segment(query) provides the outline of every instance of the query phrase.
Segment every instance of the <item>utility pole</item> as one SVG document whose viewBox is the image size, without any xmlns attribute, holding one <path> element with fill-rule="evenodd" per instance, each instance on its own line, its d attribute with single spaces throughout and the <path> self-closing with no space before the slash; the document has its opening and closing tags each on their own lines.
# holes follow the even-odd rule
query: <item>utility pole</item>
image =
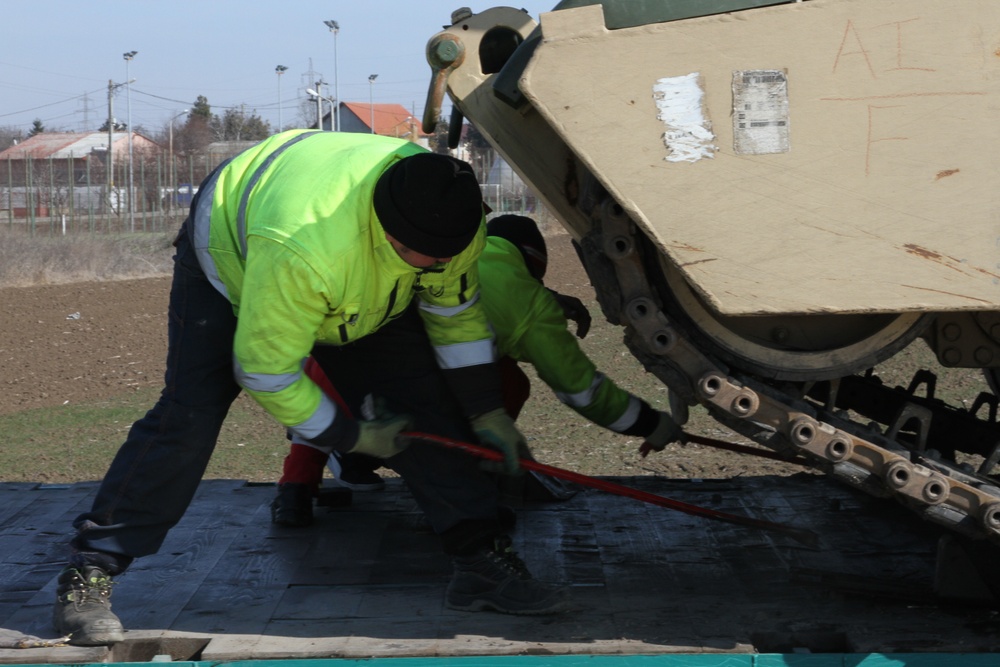
<svg viewBox="0 0 1000 667">
<path fill-rule="evenodd" d="M 113 112 L 113 95 L 115 87 L 112 80 L 109 79 L 108 86 L 108 136 L 107 159 L 107 194 L 109 208 L 112 203 L 113 184 L 114 178 L 113 151 L 113 134 L 115 122 Z"/>
<path fill-rule="evenodd" d="M 323 109 L 322 100 L 323 100 L 322 93 L 322 86 L 326 83 L 319 79 L 316 83 L 316 87 L 317 121 L 317 130 L 323 130 L 323 116 L 322 107 Z"/>
<path fill-rule="evenodd" d="M 174 121 L 183 114 L 188 113 L 191 109 L 185 109 L 175 115 L 170 119 L 169 126 L 169 157 L 170 161 L 169 172 L 169 179 L 170 197 L 171 209 L 177 202 L 177 182 L 174 151 L 173 132 Z"/>
<path fill-rule="evenodd" d="M 117 89 L 128 84 L 124 83 L 114 84 L 109 78 L 108 87 L 108 137 L 107 160 L 107 177 L 108 203 L 109 209 L 113 209 L 114 175 L 114 160 L 113 153 L 114 131 L 116 128 L 116 122 L 113 111 L 113 98 L 114 94 Z"/>
</svg>

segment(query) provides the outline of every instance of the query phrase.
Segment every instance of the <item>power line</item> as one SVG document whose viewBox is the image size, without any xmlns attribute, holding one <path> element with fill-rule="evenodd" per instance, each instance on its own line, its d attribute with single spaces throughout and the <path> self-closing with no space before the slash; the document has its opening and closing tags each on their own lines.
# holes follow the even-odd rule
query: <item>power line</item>
<svg viewBox="0 0 1000 667">
<path fill-rule="evenodd" d="M 157 99 L 182 104 L 190 104 L 191 100 L 179 100 L 156 95 L 154 94 L 144 92 L 133 88 L 131 92 L 138 94 Z M 243 108 L 247 105 L 243 104 L 228 106 L 211 104 L 211 109 L 219 109 L 234 110 Z"/>
<path fill-rule="evenodd" d="M 89 94 L 100 92 L 100 88 L 96 90 L 86 92 L 82 95 L 78 95 L 73 97 L 58 101 L 30 108 L 4 114 L 0 114 L 0 118 L 26 113 L 37 110 L 81 99 L 83 97 Z"/>
</svg>

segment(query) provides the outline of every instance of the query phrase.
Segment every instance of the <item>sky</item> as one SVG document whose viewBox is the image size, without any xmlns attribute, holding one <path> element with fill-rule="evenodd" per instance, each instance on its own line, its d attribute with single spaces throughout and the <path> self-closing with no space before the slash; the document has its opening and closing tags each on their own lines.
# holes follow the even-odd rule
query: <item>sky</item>
<svg viewBox="0 0 1000 667">
<path fill-rule="evenodd" d="M 108 117 L 108 83 L 129 85 L 116 86 L 113 104 L 116 120 L 155 133 L 166 127 L 175 116 L 179 125 L 199 94 L 206 97 L 214 113 L 241 107 L 278 127 L 279 116 L 285 127 L 300 119 L 300 105 L 317 80 L 325 80 L 324 96 L 350 102 L 399 103 L 421 118 L 431 74 L 423 51 L 429 39 L 450 21 L 451 11 L 466 5 L 476 12 L 509 3 L 454 0 L 136 0 L 10 0 L 3 3 L 3 18 L 0 24 L 0 128 L 30 129 L 34 120 L 40 118 L 47 131 L 95 131 Z M 556 5 L 558 0 L 522 0 L 508 5 L 524 9 L 535 19 Z M 340 25 L 336 37 L 323 22 L 332 19 Z M 279 64 L 288 68 L 281 76 L 275 72 Z M 122 54 L 137 51 L 129 62 Z"/>
</svg>

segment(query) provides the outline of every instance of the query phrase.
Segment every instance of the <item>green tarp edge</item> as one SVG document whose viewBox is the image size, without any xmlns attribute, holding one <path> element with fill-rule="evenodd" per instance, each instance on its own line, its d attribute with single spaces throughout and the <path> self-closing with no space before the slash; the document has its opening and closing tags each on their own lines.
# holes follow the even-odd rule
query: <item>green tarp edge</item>
<svg viewBox="0 0 1000 667">
<path fill-rule="evenodd" d="M 785 4 L 793 0 L 598 0 L 563 0 L 554 7 L 553 11 L 597 4 L 602 4 L 607 29 L 617 29 L 743 10 L 779 4 Z"/>
</svg>

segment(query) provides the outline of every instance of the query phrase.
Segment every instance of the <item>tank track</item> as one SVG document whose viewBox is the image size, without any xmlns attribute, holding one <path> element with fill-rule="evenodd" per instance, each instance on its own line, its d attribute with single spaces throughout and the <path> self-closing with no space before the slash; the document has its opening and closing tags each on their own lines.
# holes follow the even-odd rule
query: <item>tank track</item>
<svg viewBox="0 0 1000 667">
<path fill-rule="evenodd" d="M 578 251 L 597 292 L 598 299 L 608 321 L 625 326 L 625 342 L 644 367 L 663 381 L 681 406 L 700 404 L 719 422 L 763 446 L 786 455 L 803 455 L 814 468 L 869 494 L 894 499 L 929 521 L 973 539 L 1000 545 L 1000 484 L 987 474 L 995 463 L 1000 447 L 988 441 L 985 464 L 978 471 L 944 458 L 935 450 L 926 448 L 926 437 L 908 443 L 901 426 L 914 420 L 925 426 L 954 419 L 954 409 L 937 402 L 895 398 L 895 418 L 883 432 L 876 424 L 862 424 L 851 419 L 844 407 L 848 392 L 839 395 L 840 381 L 825 382 L 821 391 L 808 384 L 773 382 L 738 372 L 701 349 L 691 335 L 668 315 L 648 277 L 644 246 L 652 246 L 624 211 L 605 193 L 578 203 L 594 224 L 578 244 Z M 866 391 L 853 390 L 851 410 L 859 414 L 886 402 L 887 387 L 868 387 Z M 984 430 L 1000 436 L 1000 431 L 983 424 L 972 430 L 981 441 Z M 962 451 L 981 451 L 985 447 L 980 441 L 972 448 L 950 447 Z"/>
</svg>

